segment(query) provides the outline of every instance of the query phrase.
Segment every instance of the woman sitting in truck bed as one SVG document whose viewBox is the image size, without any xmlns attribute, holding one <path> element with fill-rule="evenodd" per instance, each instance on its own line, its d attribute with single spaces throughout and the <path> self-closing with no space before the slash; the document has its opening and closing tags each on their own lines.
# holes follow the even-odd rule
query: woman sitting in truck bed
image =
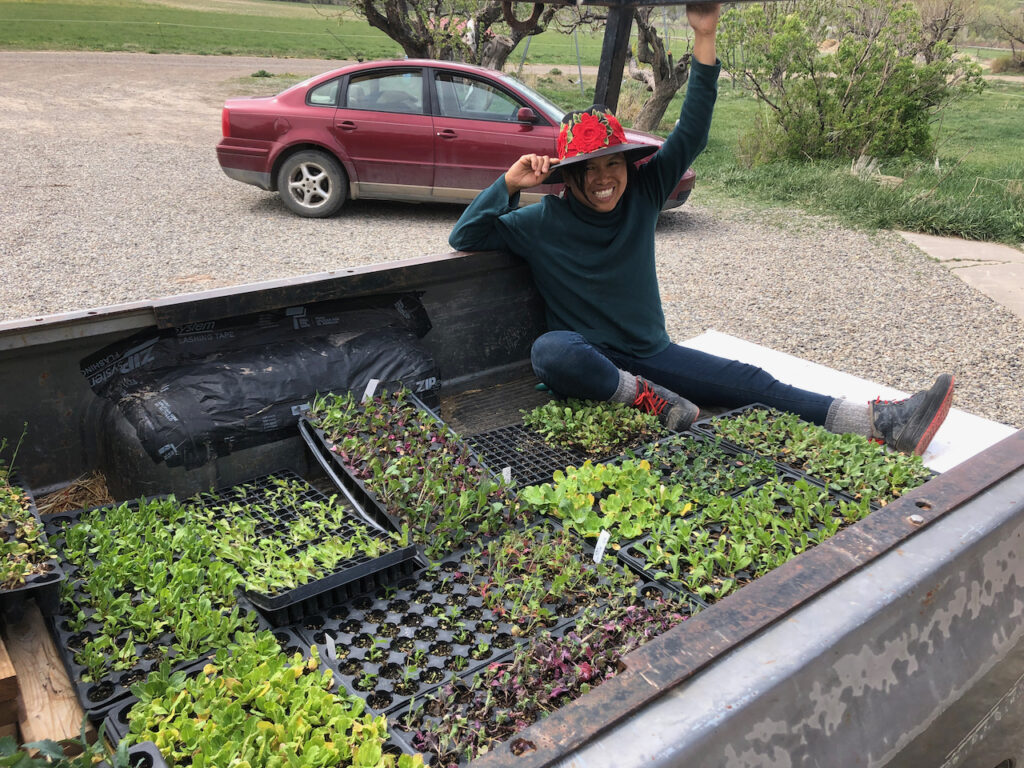
<svg viewBox="0 0 1024 768">
<path fill-rule="evenodd" d="M 546 306 L 549 331 L 536 340 L 531 351 L 532 366 L 541 381 L 563 396 L 630 403 L 658 416 L 666 427 L 677 430 L 687 428 L 699 414 L 692 401 L 731 407 L 757 402 L 795 413 L 834 432 L 856 432 L 905 452 L 923 453 L 948 412 L 953 396 L 954 376 L 941 374 L 930 388 L 902 401 L 851 402 L 783 384 L 758 367 L 672 344 L 666 331 L 655 267 L 654 229 L 664 201 L 707 142 L 720 69 L 715 45 L 720 5 L 687 6 L 687 15 L 695 36 L 687 92 L 678 123 L 660 149 L 628 143 L 616 118 L 601 104 L 564 116 L 558 141 L 558 159 L 531 154 L 523 156 L 466 209 L 450 236 L 450 246 L 459 250 L 507 250 L 526 259 Z M 566 193 L 560 197 L 548 195 L 537 205 L 519 209 L 519 192 L 539 184 L 565 181 Z M 653 153 L 649 162 L 637 168 L 634 162 Z"/>
</svg>

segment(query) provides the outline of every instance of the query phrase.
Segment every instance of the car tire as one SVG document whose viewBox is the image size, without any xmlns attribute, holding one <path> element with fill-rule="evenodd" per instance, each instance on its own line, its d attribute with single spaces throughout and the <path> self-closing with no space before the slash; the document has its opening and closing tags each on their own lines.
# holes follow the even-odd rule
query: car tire
<svg viewBox="0 0 1024 768">
<path fill-rule="evenodd" d="M 314 150 L 305 150 L 296 153 L 286 159 L 278 171 L 277 186 L 279 195 L 284 204 L 293 212 L 303 217 L 322 218 L 333 215 L 342 207 L 348 196 L 348 182 L 346 174 L 336 159 L 325 152 Z"/>
</svg>

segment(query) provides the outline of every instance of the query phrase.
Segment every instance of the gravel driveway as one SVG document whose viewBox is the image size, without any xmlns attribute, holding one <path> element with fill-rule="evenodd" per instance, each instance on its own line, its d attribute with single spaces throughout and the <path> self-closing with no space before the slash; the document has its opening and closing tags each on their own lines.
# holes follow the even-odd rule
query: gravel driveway
<svg viewBox="0 0 1024 768">
<path fill-rule="evenodd" d="M 0 52 L 0 135 L 4 136 L 0 204 L 0 321 L 139 300 L 449 251 L 446 237 L 462 208 L 455 206 L 352 202 L 331 220 L 305 220 L 288 213 L 274 195 L 230 180 L 220 171 L 213 149 L 220 137 L 220 107 L 225 97 L 252 92 L 256 70 L 306 76 L 334 67 L 338 62 L 139 54 Z M 865 234 L 798 213 L 703 206 L 699 183 L 690 204 L 664 215 L 657 233 L 663 294 L 670 334 L 680 340 L 712 328 L 909 391 L 927 384 L 935 373 L 948 369 L 959 376 L 958 407 L 1018 427 L 1024 426 L 1024 323 L 892 233 Z"/>
</svg>

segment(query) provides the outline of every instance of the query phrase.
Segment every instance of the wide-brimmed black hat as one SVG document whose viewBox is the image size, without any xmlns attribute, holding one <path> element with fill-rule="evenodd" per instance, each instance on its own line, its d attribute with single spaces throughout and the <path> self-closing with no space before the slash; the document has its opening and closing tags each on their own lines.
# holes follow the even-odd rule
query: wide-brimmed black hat
<svg viewBox="0 0 1024 768">
<path fill-rule="evenodd" d="M 571 165 L 614 153 L 624 153 L 631 163 L 655 153 L 659 147 L 653 145 L 628 142 L 621 124 L 606 106 L 596 104 L 584 110 L 569 112 L 563 117 L 557 143 L 559 162 L 546 179 L 544 183 L 558 183 L 563 180 L 561 169 Z"/>
</svg>

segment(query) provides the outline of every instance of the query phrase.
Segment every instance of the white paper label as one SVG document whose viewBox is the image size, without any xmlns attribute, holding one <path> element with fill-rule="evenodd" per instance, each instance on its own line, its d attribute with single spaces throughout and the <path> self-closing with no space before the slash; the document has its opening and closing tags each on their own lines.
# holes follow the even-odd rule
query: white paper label
<svg viewBox="0 0 1024 768">
<path fill-rule="evenodd" d="M 336 643 L 330 633 L 324 633 L 325 637 L 326 651 L 327 658 L 332 661 L 337 659 Z"/>
<path fill-rule="evenodd" d="M 361 403 L 365 403 L 371 399 L 372 399 L 381 380 L 371 378 L 367 384 L 362 398 Z"/>
<path fill-rule="evenodd" d="M 511 484 L 512 480 L 512 470 L 510 466 L 506 466 L 502 471 L 502 477 L 505 484 Z"/>
<path fill-rule="evenodd" d="M 602 530 L 598 538 L 595 548 L 593 559 L 595 563 L 600 563 L 604 555 L 606 547 L 610 539 L 610 533 L 606 530 Z"/>
</svg>

